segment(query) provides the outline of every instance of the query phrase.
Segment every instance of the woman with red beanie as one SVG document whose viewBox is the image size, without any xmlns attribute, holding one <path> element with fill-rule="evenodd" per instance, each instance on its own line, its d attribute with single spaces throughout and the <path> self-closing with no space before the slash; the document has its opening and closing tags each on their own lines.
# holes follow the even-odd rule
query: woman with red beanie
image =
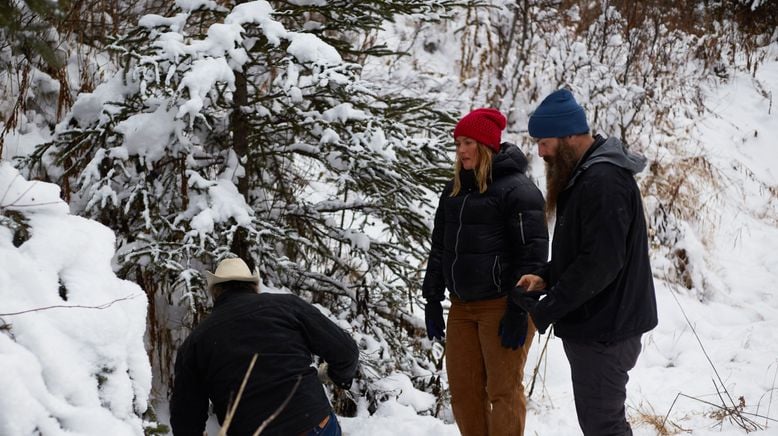
<svg viewBox="0 0 778 436">
<path fill-rule="evenodd" d="M 546 262 L 548 253 L 548 238 L 542 193 L 526 175 L 527 159 L 516 145 L 500 142 L 506 119 L 498 110 L 482 108 L 472 111 L 459 121 L 454 130 L 456 153 L 453 179 L 444 188 L 435 217 L 431 249 L 423 285 L 423 295 L 426 300 L 425 315 L 428 337 L 442 340 L 447 332 L 446 361 L 453 413 L 462 436 L 523 435 L 527 405 L 522 383 L 524 365 L 535 329 L 525 312 L 507 298 L 507 293 L 522 275 L 533 271 Z M 441 303 L 447 288 L 451 300 L 447 330 Z"/>
</svg>

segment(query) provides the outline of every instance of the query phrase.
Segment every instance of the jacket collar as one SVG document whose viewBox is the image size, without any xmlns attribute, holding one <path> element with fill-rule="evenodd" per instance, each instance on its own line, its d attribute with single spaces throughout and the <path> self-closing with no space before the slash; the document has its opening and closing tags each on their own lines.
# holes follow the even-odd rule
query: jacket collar
<svg viewBox="0 0 778 436">
<path fill-rule="evenodd" d="M 647 159 L 643 156 L 629 151 L 623 143 L 617 138 L 613 137 L 605 138 L 599 134 L 594 137 L 594 142 L 579 161 L 565 189 L 570 188 L 575 182 L 580 175 L 593 165 L 599 163 L 609 163 L 628 170 L 634 175 L 645 169 Z"/>
<path fill-rule="evenodd" d="M 505 142 L 501 144 L 500 152 L 494 154 L 492 158 L 492 179 L 495 180 L 511 174 L 519 173 L 523 174 L 526 172 L 528 165 L 527 159 L 523 152 L 515 145 L 511 143 Z M 461 170 L 459 174 L 461 186 L 465 191 L 477 188 L 474 170 Z"/>
<path fill-rule="evenodd" d="M 218 296 L 214 301 L 214 308 L 225 305 L 229 302 L 232 301 L 243 298 L 242 296 L 255 294 L 259 294 L 251 291 L 236 291 L 227 291 Z"/>
</svg>

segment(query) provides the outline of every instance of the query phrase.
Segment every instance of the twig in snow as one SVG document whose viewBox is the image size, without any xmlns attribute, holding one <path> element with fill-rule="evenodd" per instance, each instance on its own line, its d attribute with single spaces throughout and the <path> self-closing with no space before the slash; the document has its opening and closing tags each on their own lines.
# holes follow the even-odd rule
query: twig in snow
<svg viewBox="0 0 778 436">
<path fill-rule="evenodd" d="M 676 396 L 671 405 L 662 423 L 663 427 L 667 421 L 672 410 L 680 397 L 683 397 L 697 401 L 708 405 L 721 410 L 727 410 L 727 407 L 708 401 L 695 397 L 684 394 L 679 392 Z M 741 411 L 740 414 L 745 415 L 752 416 L 758 418 L 763 418 L 767 421 L 777 422 L 778 424 L 778 419 L 770 418 L 766 416 L 749 412 Z"/>
<path fill-rule="evenodd" d="M 675 292 L 671 291 L 670 293 L 673 297 L 686 321 L 700 346 L 703 353 L 713 370 L 718 382 L 717 386 L 714 378 L 714 385 L 722 402 L 722 407 L 730 417 L 735 416 L 735 418 L 731 418 L 741 427 L 748 432 L 761 428 L 758 424 L 747 418 L 742 416 L 744 404 L 742 397 L 740 403 L 736 404 L 725 386 L 725 385 L 701 340 L 694 326 L 688 317 Z M 718 389 L 718 385 L 720 385 L 730 404 L 730 406 L 727 405 L 724 397 Z M 756 425 L 756 429 L 751 427 Z"/>
<path fill-rule="evenodd" d="M 770 390 L 770 394 L 768 404 L 768 409 L 766 414 L 769 416 L 772 402 L 773 393 L 775 389 L 776 383 L 776 378 L 778 375 L 778 365 L 776 365 L 776 369 L 774 373 L 773 384 L 772 382 L 772 387 Z M 767 425 L 767 417 L 765 420 L 765 428 Z"/>
<path fill-rule="evenodd" d="M 741 396 L 737 405 L 731 408 L 729 407 L 722 407 L 719 412 L 714 412 L 711 416 L 718 419 L 723 423 L 724 418 L 729 417 L 730 421 L 735 423 L 747 432 L 761 430 L 761 426 L 749 418 L 743 416 L 743 411 L 745 407 L 745 402 L 744 397 Z M 715 380 L 712 380 L 717 394 L 722 402 L 722 404 L 726 404 L 721 392 L 716 384 Z M 726 394 L 726 388 L 722 387 Z"/>
</svg>

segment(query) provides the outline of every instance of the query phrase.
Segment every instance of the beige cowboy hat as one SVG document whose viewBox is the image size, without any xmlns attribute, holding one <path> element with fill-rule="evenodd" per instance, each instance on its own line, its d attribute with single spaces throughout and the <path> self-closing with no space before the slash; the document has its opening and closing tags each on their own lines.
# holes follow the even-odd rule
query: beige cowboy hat
<svg viewBox="0 0 778 436">
<path fill-rule="evenodd" d="M 209 292 L 213 286 L 220 283 L 231 281 L 238 281 L 259 283 L 259 272 L 252 273 L 246 263 L 241 258 L 231 258 L 220 261 L 214 273 L 206 271 L 207 285 Z"/>
</svg>

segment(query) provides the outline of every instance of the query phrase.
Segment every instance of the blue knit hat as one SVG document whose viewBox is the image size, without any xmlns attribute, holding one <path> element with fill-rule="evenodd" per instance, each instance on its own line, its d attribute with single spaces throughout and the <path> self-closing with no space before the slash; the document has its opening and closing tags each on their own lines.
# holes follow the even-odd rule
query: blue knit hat
<svg viewBox="0 0 778 436">
<path fill-rule="evenodd" d="M 570 91 L 565 89 L 560 89 L 548 95 L 531 115 L 529 121 L 528 130 L 530 135 L 535 138 L 557 138 L 589 132 L 589 128 L 583 108 L 578 104 Z"/>
</svg>

